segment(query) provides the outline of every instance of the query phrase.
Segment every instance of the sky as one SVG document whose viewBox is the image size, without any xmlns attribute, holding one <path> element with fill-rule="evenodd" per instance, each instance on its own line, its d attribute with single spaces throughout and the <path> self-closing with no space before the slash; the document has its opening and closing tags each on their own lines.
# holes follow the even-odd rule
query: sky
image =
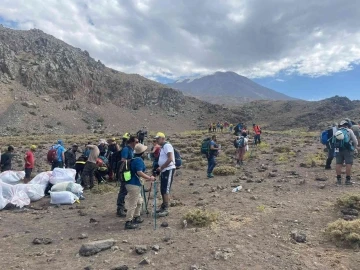
<svg viewBox="0 0 360 270">
<path fill-rule="evenodd" d="M 99 59 L 108 66 L 127 73 L 136 73 L 160 82 L 169 82 L 182 78 L 211 74 L 217 71 L 233 71 L 248 77 L 265 86 L 294 97 L 310 100 L 317 100 L 336 95 L 347 96 L 352 99 L 360 99 L 360 1 L 348 0 L 192 0 L 46 0 L 0 0 L 0 23 L 8 27 L 24 30 L 38 28 L 74 46 L 88 51 L 93 58 Z"/>
</svg>

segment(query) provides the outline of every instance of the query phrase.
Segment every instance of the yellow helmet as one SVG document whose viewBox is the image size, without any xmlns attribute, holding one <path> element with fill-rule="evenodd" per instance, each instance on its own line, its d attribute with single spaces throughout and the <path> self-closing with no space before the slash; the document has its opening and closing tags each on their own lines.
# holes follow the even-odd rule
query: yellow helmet
<svg viewBox="0 0 360 270">
<path fill-rule="evenodd" d="M 30 148 L 32 150 L 36 150 L 37 148 L 37 146 L 35 145 L 31 145 Z"/>
<path fill-rule="evenodd" d="M 165 134 L 161 132 L 158 132 L 155 137 L 156 139 L 159 138 L 165 138 Z"/>
<path fill-rule="evenodd" d="M 128 132 L 124 134 L 122 138 L 125 139 L 129 139 L 130 137 L 130 132 L 129 134 Z"/>
</svg>

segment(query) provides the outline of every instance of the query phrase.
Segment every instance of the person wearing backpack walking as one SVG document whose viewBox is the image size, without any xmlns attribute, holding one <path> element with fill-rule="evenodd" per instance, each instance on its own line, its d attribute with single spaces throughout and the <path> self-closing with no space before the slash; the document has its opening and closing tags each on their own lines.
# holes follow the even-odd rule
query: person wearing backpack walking
<svg viewBox="0 0 360 270">
<path fill-rule="evenodd" d="M 331 170 L 331 165 L 333 160 L 335 156 L 335 151 L 333 141 L 333 137 L 337 131 L 337 125 L 335 122 L 332 127 L 331 125 L 327 130 L 323 131 L 322 136 L 322 143 L 325 144 L 326 147 L 328 152 L 328 155 L 325 166 L 325 170 Z"/>
<path fill-rule="evenodd" d="M 358 143 L 357 139 L 353 132 L 350 128 L 350 124 L 346 119 L 340 122 L 338 131 L 334 135 L 333 140 L 335 150 L 336 164 L 337 184 L 340 185 L 342 184 L 342 179 L 341 175 L 344 162 L 346 166 L 346 176 L 345 185 L 352 185 L 351 178 L 351 172 L 354 156 L 354 152 L 357 151 Z"/>
<path fill-rule="evenodd" d="M 64 168 L 65 164 L 64 165 L 65 159 L 65 151 L 66 151 L 63 145 L 63 141 L 62 140 L 58 140 L 56 145 L 53 145 L 50 150 L 48 154 L 48 161 L 51 162 L 51 168 L 52 172 L 55 168 Z M 50 160 L 49 157 L 50 156 L 51 156 Z"/>
<path fill-rule="evenodd" d="M 172 145 L 168 142 L 166 140 L 165 134 L 161 132 L 158 132 L 155 138 L 161 147 L 158 164 L 159 166 L 156 171 L 160 173 L 160 189 L 162 197 L 163 202 L 161 206 L 157 211 L 157 216 L 161 217 L 165 217 L 169 214 L 169 210 L 170 192 L 176 168 L 175 161 L 175 150 Z"/>
<path fill-rule="evenodd" d="M 126 181 L 125 182 L 127 193 L 127 209 L 125 226 L 125 230 L 132 229 L 137 229 L 139 225 L 144 221 L 140 216 L 143 200 L 141 195 L 141 191 L 143 184 L 143 180 L 148 181 L 155 181 L 155 177 L 145 174 L 146 166 L 143 160 L 144 158 L 144 154 L 148 147 L 142 144 L 138 143 L 134 149 L 134 158 L 129 161 L 130 172 L 131 176 L 130 180 Z"/>
<path fill-rule="evenodd" d="M 220 150 L 219 146 L 216 143 L 217 139 L 216 135 L 213 135 L 209 144 L 209 151 L 207 157 L 208 163 L 207 176 L 208 178 L 212 178 L 214 177 L 213 173 L 212 173 L 216 165 L 216 156 L 218 155 L 218 151 Z"/>
<path fill-rule="evenodd" d="M 261 143 L 261 133 L 262 133 L 261 129 L 258 125 L 254 124 L 253 125 L 253 130 L 255 135 L 254 138 L 254 144 L 256 145 Z"/>
<path fill-rule="evenodd" d="M 235 143 L 236 143 L 237 152 L 237 156 L 236 158 L 237 162 L 236 167 L 243 165 L 243 162 L 245 154 L 247 150 L 248 144 L 247 133 L 243 132 L 240 137 L 237 138 Z"/>
<path fill-rule="evenodd" d="M 95 172 L 97 168 L 96 161 L 100 154 L 100 152 L 99 148 L 95 145 L 87 145 L 87 148 L 91 149 L 89 157 L 86 162 L 83 170 L 81 175 L 81 179 L 84 185 L 84 190 L 89 190 L 93 188 L 94 184 Z"/>
<path fill-rule="evenodd" d="M 138 142 L 138 140 L 136 136 L 130 136 L 130 137 L 127 142 L 127 144 L 121 151 L 121 158 L 120 162 L 126 162 L 124 161 L 129 160 L 133 159 L 134 155 L 134 149 L 136 145 Z M 117 216 L 122 217 L 126 217 L 125 202 L 125 198 L 127 195 L 127 191 L 126 187 L 125 182 L 120 182 L 120 187 L 118 196 L 117 201 Z"/>
</svg>

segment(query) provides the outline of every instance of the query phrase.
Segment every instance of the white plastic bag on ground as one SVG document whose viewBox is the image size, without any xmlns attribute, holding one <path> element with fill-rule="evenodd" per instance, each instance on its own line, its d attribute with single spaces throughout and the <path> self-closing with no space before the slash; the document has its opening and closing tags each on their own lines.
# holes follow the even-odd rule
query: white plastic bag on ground
<svg viewBox="0 0 360 270">
<path fill-rule="evenodd" d="M 13 185 L 20 183 L 21 180 L 24 179 L 25 175 L 25 172 L 23 171 L 6 171 L 0 174 L 0 180 L 5 183 Z"/>
<path fill-rule="evenodd" d="M 14 186 L 15 192 L 18 191 L 22 191 L 26 193 L 32 202 L 33 201 L 37 201 L 44 197 L 45 196 L 44 191 L 43 185 L 37 184 L 19 184 Z"/>
<path fill-rule="evenodd" d="M 55 168 L 52 172 L 52 176 L 50 178 L 50 183 L 54 185 L 58 183 L 65 182 L 75 182 L 75 180 L 76 170 L 72 169 Z"/>
<path fill-rule="evenodd" d="M 9 199 L 8 201 L 7 199 L 3 197 L 2 192 L 2 187 L 0 184 L 0 210 L 1 210 L 9 203 Z"/>
<path fill-rule="evenodd" d="M 46 171 L 48 172 L 43 172 L 35 176 L 29 183 L 30 184 L 38 184 L 43 186 L 43 190 L 45 190 L 50 180 L 50 178 L 52 175 L 52 171 Z"/>
<path fill-rule="evenodd" d="M 22 190 L 21 189 L 17 189 L 16 186 L 11 185 L 0 181 L 0 185 L 2 189 L 2 196 L 9 201 L 9 203 L 21 208 L 25 206 L 30 204 L 30 199 L 28 195 Z"/>
<path fill-rule="evenodd" d="M 60 191 L 58 192 L 50 192 L 50 196 L 51 198 L 50 203 L 53 204 L 72 204 L 79 199 L 76 195 L 71 192 L 67 191 Z"/>
<path fill-rule="evenodd" d="M 77 195 L 79 195 L 83 193 L 83 188 L 80 184 L 69 182 L 64 182 L 56 184 L 51 188 L 52 193 L 53 192 L 66 191 L 69 191 Z"/>
</svg>

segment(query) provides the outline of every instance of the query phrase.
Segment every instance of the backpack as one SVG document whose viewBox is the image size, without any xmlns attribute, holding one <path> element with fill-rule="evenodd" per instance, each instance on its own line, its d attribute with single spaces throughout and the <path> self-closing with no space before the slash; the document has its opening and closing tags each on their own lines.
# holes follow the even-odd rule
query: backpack
<svg viewBox="0 0 360 270">
<path fill-rule="evenodd" d="M 334 148 L 338 148 L 340 150 L 353 150 L 353 148 L 351 144 L 350 143 L 350 135 L 346 128 L 342 128 L 337 131 L 341 131 L 344 135 L 344 139 L 343 140 L 339 140 L 334 136 L 331 138 L 334 140 L 332 140 L 334 147 Z"/>
<path fill-rule="evenodd" d="M 174 148 L 174 152 L 175 162 L 176 169 L 179 169 L 182 165 L 182 159 L 179 151 Z"/>
<path fill-rule="evenodd" d="M 326 145 L 331 138 L 329 138 L 329 130 L 325 130 L 323 131 L 322 132 L 320 138 L 320 142 L 324 145 Z"/>
<path fill-rule="evenodd" d="M 245 139 L 242 135 L 239 139 L 235 139 L 234 142 L 234 147 L 238 149 L 239 148 L 243 148 L 245 145 Z"/>
<path fill-rule="evenodd" d="M 205 138 L 202 143 L 201 146 L 201 154 L 206 155 L 208 155 L 210 150 L 210 145 L 211 139 L 209 138 Z"/>
<path fill-rule="evenodd" d="M 48 151 L 47 156 L 47 160 L 49 163 L 53 163 L 58 161 L 57 147 L 54 146 Z"/>
<path fill-rule="evenodd" d="M 116 175 L 118 180 L 121 182 L 126 182 L 130 181 L 131 177 L 131 163 L 133 159 L 129 159 L 131 160 L 120 161 L 119 164 Z"/>
</svg>

